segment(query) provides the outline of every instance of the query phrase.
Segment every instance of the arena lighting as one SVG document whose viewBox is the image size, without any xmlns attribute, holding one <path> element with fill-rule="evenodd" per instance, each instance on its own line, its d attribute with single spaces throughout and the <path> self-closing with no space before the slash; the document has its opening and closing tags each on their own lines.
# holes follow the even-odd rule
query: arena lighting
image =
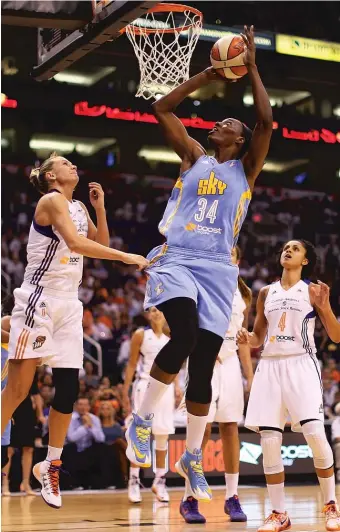
<svg viewBox="0 0 340 532">
<path fill-rule="evenodd" d="M 338 117 L 340 118 L 340 105 L 336 106 L 333 110 L 333 114 Z"/>
<path fill-rule="evenodd" d="M 17 100 L 11 99 L 8 98 L 6 94 L 1 93 L 1 107 L 9 108 L 13 108 L 13 109 L 17 108 L 18 104 Z"/>
<path fill-rule="evenodd" d="M 112 73 L 116 70 L 116 67 L 107 67 L 98 69 L 96 72 L 90 73 L 80 72 L 67 70 L 59 73 L 55 75 L 53 79 L 59 82 L 63 83 L 67 83 L 72 85 L 91 86 L 98 82 L 100 80 Z"/>
<path fill-rule="evenodd" d="M 121 120 L 133 122 L 151 123 L 158 124 L 156 117 L 152 114 L 129 110 L 124 111 L 119 108 L 112 108 L 105 105 L 94 106 L 90 107 L 87 101 L 75 103 L 74 109 L 74 113 L 79 116 L 96 117 L 102 116 L 111 119 Z M 322 141 L 328 144 L 340 143 L 340 131 L 335 133 L 327 129 L 323 128 L 320 130 L 312 129 L 308 131 L 299 131 L 283 127 L 281 133 L 284 138 L 289 139 L 316 142 Z M 187 127 L 191 127 L 197 129 L 211 130 L 215 126 L 216 121 L 207 121 L 199 117 L 194 118 L 179 118 L 182 123 Z M 273 130 L 279 130 L 279 124 L 275 120 L 273 123 Z"/>
<path fill-rule="evenodd" d="M 58 138 L 55 136 L 49 136 L 35 135 L 30 140 L 29 145 L 32 150 L 39 152 L 57 151 L 66 154 L 71 153 L 75 151 L 84 156 L 90 156 L 102 149 L 114 145 L 117 139 L 112 138 L 96 139 L 76 137 L 66 137 L 61 136 Z"/>
<path fill-rule="evenodd" d="M 267 88 L 267 92 L 269 96 L 271 105 L 272 106 L 282 107 L 283 104 L 289 105 L 300 102 L 311 96 L 311 93 L 306 91 L 295 91 L 280 89 L 271 88 Z M 243 102 L 246 107 L 254 105 L 254 101 L 251 87 L 247 87 L 244 94 L 243 98 Z"/>
<path fill-rule="evenodd" d="M 296 159 L 288 162 L 284 161 L 282 161 L 266 160 L 264 165 L 263 170 L 264 171 L 275 173 L 282 173 L 287 171 L 298 166 L 304 165 L 305 164 L 309 162 L 309 159 Z"/>
<path fill-rule="evenodd" d="M 174 152 L 165 148 L 156 148 L 150 147 L 144 146 L 146 147 L 141 148 L 137 154 L 139 158 L 144 158 L 149 161 L 164 162 L 170 163 L 174 163 L 179 164 L 181 161 L 177 154 Z"/>
</svg>

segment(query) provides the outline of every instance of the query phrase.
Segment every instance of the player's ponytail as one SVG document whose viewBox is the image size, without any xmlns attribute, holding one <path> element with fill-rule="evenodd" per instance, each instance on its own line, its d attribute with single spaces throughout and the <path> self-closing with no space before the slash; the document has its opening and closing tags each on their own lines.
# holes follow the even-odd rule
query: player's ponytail
<svg viewBox="0 0 340 532">
<path fill-rule="evenodd" d="M 238 288 L 241 294 L 242 298 L 248 307 L 251 304 L 252 300 L 252 294 L 251 290 L 247 285 L 240 275 L 238 277 Z M 235 247 L 236 251 L 236 255 L 237 261 L 240 261 L 241 257 L 241 251 L 238 245 Z"/>
<path fill-rule="evenodd" d="M 33 169 L 30 173 L 29 179 L 33 186 L 43 195 L 47 193 L 49 189 L 49 185 L 48 181 L 45 176 L 46 172 L 51 171 L 53 164 L 53 158 L 57 157 L 57 153 L 53 152 L 49 157 L 49 158 L 44 161 L 41 166 Z"/>
</svg>

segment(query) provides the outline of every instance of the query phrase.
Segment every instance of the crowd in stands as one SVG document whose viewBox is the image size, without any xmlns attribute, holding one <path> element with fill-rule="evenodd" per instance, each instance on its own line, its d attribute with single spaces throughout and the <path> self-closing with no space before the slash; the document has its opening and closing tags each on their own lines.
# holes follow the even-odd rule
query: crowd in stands
<svg viewBox="0 0 340 532">
<path fill-rule="evenodd" d="M 138 327 L 148 325 L 143 312 L 143 305 L 146 277 L 132 266 L 100 260 L 84 259 L 84 278 L 78 294 L 84 305 L 84 352 L 96 359 L 97 355 L 96 341 L 103 350 L 103 376 L 98 376 L 98 367 L 87 359 L 79 375 L 80 391 L 68 434 L 64 457 L 65 466 L 72 474 L 72 488 L 125 486 L 129 468 L 125 456 L 124 419 L 127 413 L 122 410 L 122 386 L 125 365 L 128 359 L 131 333 Z M 331 286 L 331 304 L 340 320 L 340 241 L 339 236 L 340 216 L 333 197 L 320 193 L 300 193 L 296 191 L 256 188 L 239 240 L 243 256 L 240 263 L 240 274 L 253 291 L 253 307 L 250 319 L 250 328 L 253 324 L 256 298 L 261 287 L 277 279 L 278 272 L 277 253 L 281 245 L 289 239 L 302 237 L 316 244 L 319 260 L 317 276 Z M 123 250 L 146 255 L 149 250 L 163 241 L 157 230 L 157 225 L 161 217 L 171 190 L 168 181 L 140 179 L 124 175 L 104 184 L 111 246 Z M 12 292 L 22 281 L 26 260 L 26 247 L 29 229 L 38 197 L 34 189 L 29 188 L 21 175 L 16 175 L 8 186 L 13 192 L 7 192 L 2 211 L 2 297 L 6 296 L 6 290 Z M 321 324 L 317 321 L 316 338 L 324 388 L 325 414 L 328 419 L 336 419 L 340 412 L 335 406 L 340 400 L 339 390 L 340 374 L 340 348 L 329 340 Z M 38 388 L 43 401 L 44 419 L 39 421 L 36 442 L 38 448 L 47 443 L 49 407 L 54 394 L 52 373 L 44 366 L 38 369 Z M 74 196 L 89 205 L 86 181 L 81 183 Z M 252 353 L 255 368 L 260 354 L 258 349 Z M 9 178 L 5 169 L 3 179 Z"/>
</svg>

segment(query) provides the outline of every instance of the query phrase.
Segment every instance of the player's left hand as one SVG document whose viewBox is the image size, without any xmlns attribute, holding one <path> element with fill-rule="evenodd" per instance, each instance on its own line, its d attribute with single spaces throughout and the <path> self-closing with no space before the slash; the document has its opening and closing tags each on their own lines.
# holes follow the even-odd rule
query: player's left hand
<svg viewBox="0 0 340 532">
<path fill-rule="evenodd" d="M 241 33 L 241 36 L 245 44 L 244 61 L 245 66 L 249 67 L 250 66 L 256 66 L 256 61 L 255 57 L 256 47 L 254 37 L 254 27 L 253 25 L 249 28 L 248 26 L 244 26 L 244 33 Z"/>
<path fill-rule="evenodd" d="M 105 208 L 104 199 L 104 192 L 101 185 L 100 184 L 95 182 L 91 182 L 90 184 L 89 182 L 89 195 L 91 204 L 94 208 L 96 210 Z"/>
<path fill-rule="evenodd" d="M 315 306 L 324 311 L 329 305 L 329 298 L 330 290 L 328 285 L 318 280 L 316 284 L 311 282 L 309 286 L 311 296 Z"/>
<path fill-rule="evenodd" d="M 253 376 L 252 376 L 248 378 L 247 381 L 245 388 L 245 393 L 248 394 L 249 394 L 252 386 L 253 380 Z"/>
</svg>

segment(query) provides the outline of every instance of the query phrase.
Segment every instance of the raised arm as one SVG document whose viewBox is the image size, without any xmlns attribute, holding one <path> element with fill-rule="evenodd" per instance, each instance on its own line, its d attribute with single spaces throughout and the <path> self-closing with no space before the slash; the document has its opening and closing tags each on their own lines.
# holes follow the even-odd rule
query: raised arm
<svg viewBox="0 0 340 532">
<path fill-rule="evenodd" d="M 199 157 L 206 153 L 203 147 L 196 141 L 189 136 L 186 129 L 182 123 L 173 112 L 180 103 L 190 94 L 199 88 L 219 78 L 212 68 L 209 68 L 204 71 L 191 78 L 152 104 L 153 110 L 165 134 L 167 140 L 169 144 L 188 167 L 194 164 Z"/>
<path fill-rule="evenodd" d="M 125 376 L 123 388 L 122 392 L 123 398 L 123 405 L 126 416 L 129 414 L 131 409 L 130 405 L 129 394 L 130 387 L 134 376 L 140 353 L 140 349 L 144 338 L 144 329 L 138 329 L 132 336 L 131 340 L 130 353 L 129 359 L 125 371 Z"/>
<path fill-rule="evenodd" d="M 89 239 L 79 235 L 69 213 L 67 202 L 66 198 L 60 194 L 56 193 L 52 193 L 42 197 L 39 202 L 36 214 L 40 218 L 36 221 L 42 225 L 53 225 L 62 236 L 71 252 L 74 252 L 92 258 L 121 261 L 127 264 L 136 264 L 141 269 L 148 265 L 148 261 L 143 257 L 137 255 L 125 253 L 102 245 L 92 241 Z"/>
<path fill-rule="evenodd" d="M 93 222 L 91 218 L 85 205 L 81 202 L 80 202 L 84 209 L 86 213 L 88 221 L 88 238 L 102 245 L 109 246 L 109 232 L 107 222 L 105 206 L 104 201 L 104 192 L 101 185 L 95 182 L 91 182 L 89 185 L 90 192 L 89 195 L 91 204 L 96 211 L 97 227 Z"/>
<path fill-rule="evenodd" d="M 331 307 L 329 297 L 330 291 L 328 285 L 318 280 L 318 284 L 310 283 L 309 287 L 309 291 L 311 303 L 315 307 L 323 325 L 324 326 L 329 337 L 332 341 L 336 343 L 340 343 L 340 324 L 337 319 Z"/>
<path fill-rule="evenodd" d="M 262 169 L 268 152 L 272 133 L 273 120 L 272 111 L 269 98 L 258 71 L 255 60 L 255 46 L 253 25 L 249 29 L 246 25 L 242 37 L 246 46 L 245 61 L 251 83 L 256 114 L 256 123 L 251 140 L 249 149 L 242 161 L 249 185 L 253 188 L 255 181 Z"/>
</svg>

